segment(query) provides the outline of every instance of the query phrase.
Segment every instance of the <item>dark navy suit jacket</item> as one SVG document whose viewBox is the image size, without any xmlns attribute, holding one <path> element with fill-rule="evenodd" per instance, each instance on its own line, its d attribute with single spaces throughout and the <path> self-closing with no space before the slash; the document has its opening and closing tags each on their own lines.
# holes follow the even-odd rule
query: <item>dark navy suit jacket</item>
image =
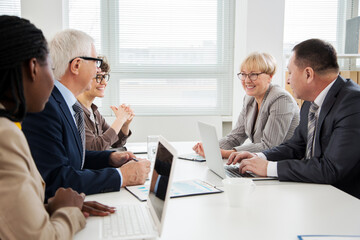
<svg viewBox="0 0 360 240">
<path fill-rule="evenodd" d="M 43 112 L 28 114 L 22 124 L 22 128 L 27 139 L 34 159 L 38 169 L 42 176 L 46 184 L 46 189 L 45 194 L 46 200 L 53 195 L 59 187 L 70 187 L 79 192 L 83 192 L 86 194 L 93 194 L 103 192 L 116 191 L 120 189 L 120 176 L 116 169 L 108 165 L 109 159 L 110 151 L 85 151 L 85 160 L 83 169 L 81 169 L 83 152 L 81 139 L 72 115 L 63 97 L 58 89 L 55 86 Z"/>
<path fill-rule="evenodd" d="M 306 150 L 308 117 L 310 102 L 304 102 L 300 114 L 300 124 L 296 129 L 292 138 L 279 146 L 263 152 L 269 161 L 278 161 L 277 167 L 279 180 L 307 182 L 331 184 L 336 187 L 360 199 L 360 86 L 349 79 L 344 79 L 339 75 L 325 98 L 321 108 L 316 129 L 314 156 L 310 159 L 304 159 Z"/>
</svg>

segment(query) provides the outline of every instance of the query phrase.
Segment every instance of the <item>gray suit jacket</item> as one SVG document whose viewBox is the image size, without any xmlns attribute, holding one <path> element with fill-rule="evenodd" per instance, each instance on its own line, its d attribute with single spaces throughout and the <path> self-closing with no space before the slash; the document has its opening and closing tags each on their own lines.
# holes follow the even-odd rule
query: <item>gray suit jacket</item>
<svg viewBox="0 0 360 240">
<path fill-rule="evenodd" d="M 259 113 L 257 115 L 257 103 L 254 97 L 245 95 L 243 108 L 240 114 L 235 128 L 226 136 L 220 140 L 220 147 L 227 150 L 234 149 L 237 151 L 241 151 L 260 152 L 280 144 L 284 141 L 291 138 L 295 129 L 299 123 L 299 108 L 294 99 L 290 94 L 280 87 L 276 85 L 271 85 L 265 94 Z M 246 139 L 250 139 L 251 143 L 243 144 Z"/>
</svg>

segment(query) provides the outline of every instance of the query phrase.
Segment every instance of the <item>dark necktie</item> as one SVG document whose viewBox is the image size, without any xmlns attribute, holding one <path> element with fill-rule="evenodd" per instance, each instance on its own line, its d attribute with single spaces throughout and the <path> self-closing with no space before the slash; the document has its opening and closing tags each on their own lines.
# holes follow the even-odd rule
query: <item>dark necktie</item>
<svg viewBox="0 0 360 240">
<path fill-rule="evenodd" d="M 77 128 L 81 138 L 83 151 L 81 169 L 83 168 L 85 156 L 85 128 L 84 117 L 84 113 L 80 104 L 77 100 L 76 103 L 72 106 L 74 111 L 75 111 L 75 118 L 77 126 Z"/>
<path fill-rule="evenodd" d="M 319 106 L 312 102 L 310 108 L 309 107 L 308 120 L 308 133 L 307 142 L 306 155 L 306 159 L 308 159 L 312 157 L 313 155 L 313 146 L 314 138 L 316 127 L 316 123 L 317 121 L 315 116 Z"/>
</svg>

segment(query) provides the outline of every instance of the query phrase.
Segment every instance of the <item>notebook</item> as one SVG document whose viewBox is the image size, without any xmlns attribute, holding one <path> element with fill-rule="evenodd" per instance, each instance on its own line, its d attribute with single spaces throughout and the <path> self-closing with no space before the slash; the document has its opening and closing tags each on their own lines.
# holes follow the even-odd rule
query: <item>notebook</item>
<svg viewBox="0 0 360 240">
<path fill-rule="evenodd" d="M 179 159 L 194 161 L 200 162 L 204 162 L 205 160 L 205 158 L 195 153 L 186 153 L 188 154 L 183 154 L 178 156 Z"/>
<path fill-rule="evenodd" d="M 172 183 L 172 186 L 170 194 L 170 198 L 184 197 L 189 196 L 201 195 L 208 194 L 219 193 L 223 192 L 223 191 L 213 186 L 208 183 L 198 179 L 194 179 L 192 180 L 188 180 L 176 181 Z M 146 201 L 149 189 L 149 185 L 145 184 L 146 185 L 142 185 L 132 186 L 126 187 L 126 189 L 141 201 Z"/>
<path fill-rule="evenodd" d="M 202 122 L 198 122 L 199 132 L 200 130 L 200 136 L 203 144 L 206 162 L 208 168 L 218 176 L 223 179 L 229 177 L 247 177 L 253 179 L 254 181 L 259 180 L 274 180 L 278 178 L 272 177 L 260 177 L 253 173 L 240 174 L 237 166 L 233 166 L 224 165 L 219 146 L 218 137 L 217 138 L 216 128 L 213 126 Z"/>
<path fill-rule="evenodd" d="M 97 219 L 96 224 L 92 221 L 88 221 L 87 227 L 92 233 L 93 239 L 154 239 L 160 236 L 163 228 L 167 207 L 170 197 L 170 192 L 176 159 L 177 159 L 177 152 L 163 137 L 159 136 L 159 140 L 156 152 L 153 172 L 150 184 L 150 191 L 149 191 L 146 204 L 139 202 L 135 204 L 126 204 L 117 206 L 117 211 L 109 216 L 103 217 L 97 217 L 89 220 Z M 81 231 L 77 234 L 77 239 L 82 239 Z"/>
<path fill-rule="evenodd" d="M 146 142 L 144 143 L 127 143 L 125 147 L 127 152 L 128 151 L 133 152 L 135 154 L 147 154 L 147 146 Z"/>
</svg>

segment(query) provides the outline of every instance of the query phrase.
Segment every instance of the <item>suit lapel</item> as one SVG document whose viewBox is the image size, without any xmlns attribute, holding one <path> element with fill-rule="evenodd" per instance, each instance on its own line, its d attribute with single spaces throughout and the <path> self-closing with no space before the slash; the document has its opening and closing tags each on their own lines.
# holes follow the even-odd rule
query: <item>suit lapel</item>
<svg viewBox="0 0 360 240">
<path fill-rule="evenodd" d="M 257 115 L 257 104 L 254 98 L 249 101 L 253 101 L 251 103 L 247 104 L 246 118 L 246 125 L 245 130 L 246 134 L 253 143 L 253 132 L 252 132 L 255 126 L 254 125 L 255 123 L 255 119 Z"/>
<path fill-rule="evenodd" d="M 269 87 L 265 93 L 265 94 L 263 99 L 258 113 L 257 112 L 254 113 L 254 119 L 256 116 L 256 121 L 255 119 L 251 120 L 254 122 L 253 131 L 253 135 L 255 136 L 257 128 L 258 129 L 264 129 L 264 125 L 265 123 L 263 121 L 265 118 L 267 122 L 268 117 L 263 117 L 263 115 L 268 115 L 267 108 L 268 110 L 269 101 L 267 101 L 267 99 L 271 90 L 273 87 L 272 83 L 271 85 L 270 83 Z M 255 105 L 256 112 L 257 111 L 257 105 L 256 100 L 254 100 L 256 104 Z M 260 131 L 262 137 L 262 131 Z"/>
<path fill-rule="evenodd" d="M 320 130 L 324 121 L 325 118 L 334 104 L 337 98 L 337 95 L 340 90 L 345 84 L 345 80 L 339 75 L 332 87 L 330 89 L 324 100 L 324 101 L 321 107 L 320 113 L 316 130 L 315 147 L 315 151 L 319 153 L 320 141 L 320 137 L 319 139 L 320 134 Z"/>
<path fill-rule="evenodd" d="M 66 119 L 66 120 L 71 127 L 72 132 L 76 141 L 81 157 L 82 155 L 82 142 L 76 125 L 69 109 L 67 104 L 66 104 L 65 100 L 56 86 L 55 85 L 52 93 L 55 99 L 59 105 L 59 107 L 63 113 Z"/>
</svg>

